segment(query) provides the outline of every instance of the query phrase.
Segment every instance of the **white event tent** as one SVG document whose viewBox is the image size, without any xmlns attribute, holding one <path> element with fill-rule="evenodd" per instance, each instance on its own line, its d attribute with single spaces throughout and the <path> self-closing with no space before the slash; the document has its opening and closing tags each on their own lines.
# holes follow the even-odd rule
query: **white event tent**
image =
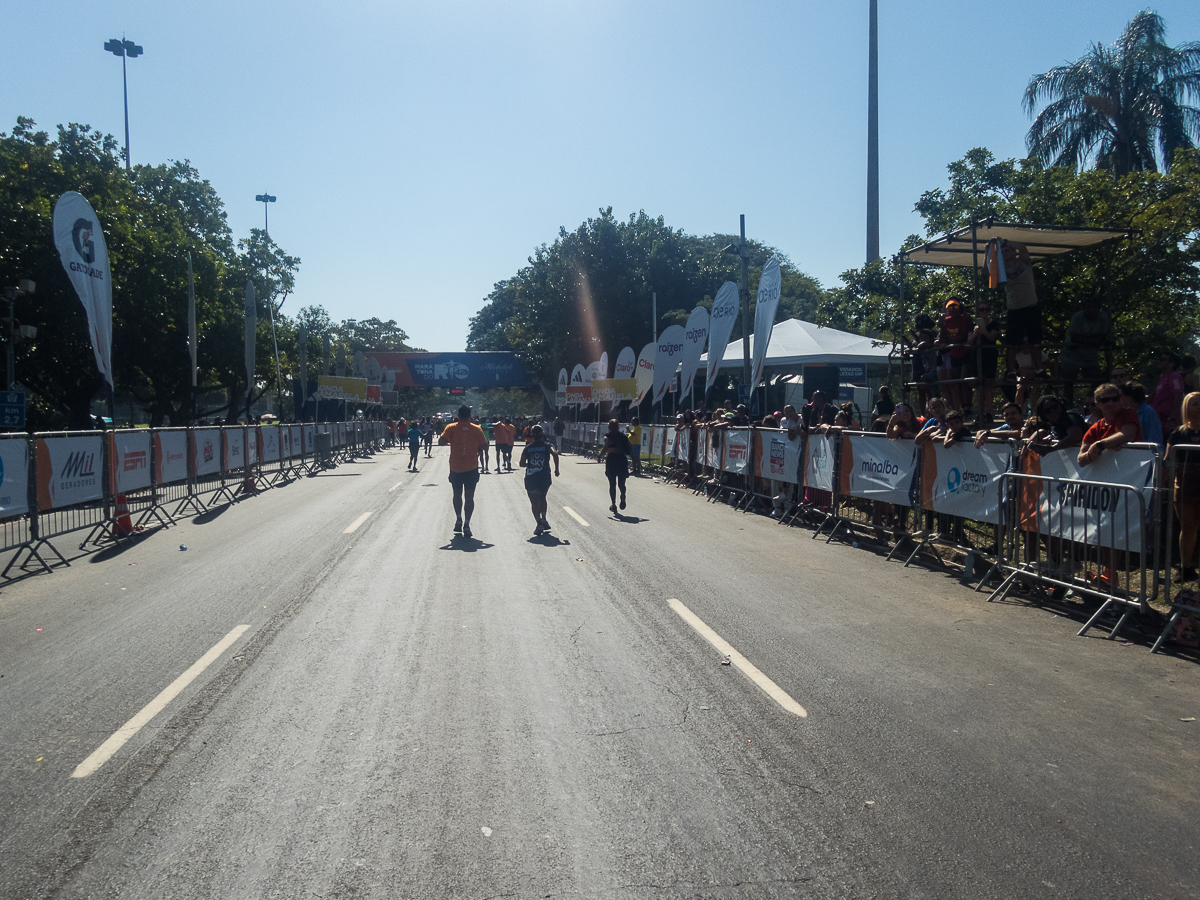
<svg viewBox="0 0 1200 900">
<path fill-rule="evenodd" d="M 796 319 L 788 319 L 774 325 L 765 362 L 765 368 L 798 367 L 806 364 L 847 365 L 887 364 L 891 343 L 833 329 Z M 720 367 L 741 369 L 743 362 L 742 340 L 728 343 Z M 707 366 L 708 353 L 702 357 L 702 366 Z"/>
</svg>

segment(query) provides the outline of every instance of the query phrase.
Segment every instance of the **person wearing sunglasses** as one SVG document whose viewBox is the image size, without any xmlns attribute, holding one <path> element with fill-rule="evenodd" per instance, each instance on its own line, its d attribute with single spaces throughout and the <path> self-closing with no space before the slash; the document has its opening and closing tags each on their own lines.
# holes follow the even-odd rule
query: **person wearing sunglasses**
<svg viewBox="0 0 1200 900">
<path fill-rule="evenodd" d="M 1121 402 L 1121 392 L 1116 384 L 1106 383 L 1098 387 L 1094 394 L 1100 417 L 1086 432 L 1078 456 L 1079 466 L 1085 466 L 1100 458 L 1103 452 L 1116 450 L 1131 442 L 1140 442 L 1143 438 L 1136 410 L 1124 407 Z"/>
</svg>

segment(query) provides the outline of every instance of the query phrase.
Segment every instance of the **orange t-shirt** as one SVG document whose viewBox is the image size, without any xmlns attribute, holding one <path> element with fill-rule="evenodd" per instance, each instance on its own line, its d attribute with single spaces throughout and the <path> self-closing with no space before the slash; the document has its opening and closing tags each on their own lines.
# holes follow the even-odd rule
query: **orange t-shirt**
<svg viewBox="0 0 1200 900">
<path fill-rule="evenodd" d="M 492 427 L 496 444 L 514 445 L 516 433 L 516 426 L 504 423 L 499 423 Z"/>
<path fill-rule="evenodd" d="M 478 469 L 478 452 L 480 448 L 487 445 L 488 441 L 482 429 L 473 423 L 454 422 L 447 426 L 441 435 L 449 444 L 451 451 L 449 465 L 452 472 L 461 473 Z"/>
</svg>

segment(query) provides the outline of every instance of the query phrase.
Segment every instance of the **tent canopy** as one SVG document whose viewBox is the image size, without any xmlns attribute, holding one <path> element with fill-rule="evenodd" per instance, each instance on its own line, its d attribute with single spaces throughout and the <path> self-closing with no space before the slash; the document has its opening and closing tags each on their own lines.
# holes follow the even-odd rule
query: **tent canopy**
<svg viewBox="0 0 1200 900">
<path fill-rule="evenodd" d="M 796 319 L 788 319 L 774 325 L 764 367 L 779 367 L 821 363 L 851 365 L 873 363 L 887 364 L 891 344 Z M 741 368 L 743 364 L 742 340 L 737 340 L 727 345 L 719 368 Z M 708 353 L 700 359 L 703 366 L 707 365 Z"/>
<path fill-rule="evenodd" d="M 1107 229 L 1027 224 L 999 223 L 984 219 L 950 233 L 935 241 L 904 251 L 899 255 L 908 261 L 922 264 L 961 267 L 984 267 L 987 243 L 997 237 L 1026 244 L 1032 260 L 1036 262 L 1117 239 L 1131 237 L 1133 230 Z"/>
</svg>

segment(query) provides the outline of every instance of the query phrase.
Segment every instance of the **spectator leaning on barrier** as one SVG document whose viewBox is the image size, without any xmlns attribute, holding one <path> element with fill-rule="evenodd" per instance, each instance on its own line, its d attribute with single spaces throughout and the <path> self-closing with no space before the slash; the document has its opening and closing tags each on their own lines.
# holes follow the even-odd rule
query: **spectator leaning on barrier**
<svg viewBox="0 0 1200 900">
<path fill-rule="evenodd" d="M 810 402 L 804 406 L 801 414 L 807 429 L 812 430 L 821 425 L 833 424 L 837 411 L 826 402 L 824 391 L 817 390 L 812 393 Z"/>
<path fill-rule="evenodd" d="M 1175 466 L 1174 501 L 1175 511 L 1180 523 L 1180 535 L 1179 539 L 1181 582 L 1197 581 L 1197 571 L 1195 555 L 1198 535 L 1200 531 L 1200 450 L 1176 450 Z M 1183 400 L 1181 410 L 1182 425 L 1171 432 L 1167 439 L 1167 445 L 1172 448 L 1178 445 L 1200 445 L 1200 392 L 1190 392 Z"/>
<path fill-rule="evenodd" d="M 971 430 L 966 426 L 964 412 L 960 410 L 951 410 L 946 417 L 946 425 L 943 435 L 943 443 L 945 447 L 950 447 L 959 442 L 970 442 L 974 439 Z"/>
<path fill-rule="evenodd" d="M 792 440 L 804 433 L 804 422 L 800 415 L 793 405 L 789 404 L 782 409 L 783 414 L 780 421 L 780 427 L 787 430 L 788 434 L 788 439 Z"/>
<path fill-rule="evenodd" d="M 1037 407 L 1037 424 L 1030 436 L 1030 448 L 1040 456 L 1060 450 L 1076 447 L 1082 443 L 1087 427 L 1082 417 L 1072 410 L 1067 409 L 1063 400 L 1054 396 L 1047 396 L 1040 400 Z"/>
<path fill-rule="evenodd" d="M 1178 370 L 1180 358 L 1171 352 L 1165 350 L 1159 358 L 1160 375 L 1149 404 L 1158 412 L 1164 431 L 1169 432 L 1180 425 L 1179 416 L 1185 389 L 1183 377 Z"/>
<path fill-rule="evenodd" d="M 978 448 L 982 447 L 989 437 L 1003 440 L 1018 437 L 1021 432 L 1024 421 L 1023 410 L 1015 403 L 1011 402 L 1006 404 L 1002 411 L 1004 423 L 994 429 L 978 431 L 974 439 L 974 446 Z"/>
<path fill-rule="evenodd" d="M 1138 416 L 1143 438 L 1146 442 L 1155 443 L 1162 449 L 1164 445 L 1164 434 L 1162 424 L 1157 412 L 1146 401 L 1147 394 L 1144 386 L 1137 382 L 1125 382 L 1120 384 L 1120 391 L 1122 398 L 1122 405 L 1126 408 L 1135 410 Z"/>
<path fill-rule="evenodd" d="M 903 402 L 898 402 L 885 430 L 889 438 L 896 439 L 913 439 L 921 428 L 910 404 Z"/>
<path fill-rule="evenodd" d="M 1100 360 L 1100 350 L 1110 341 L 1112 328 L 1110 317 L 1102 308 L 1100 297 L 1090 297 L 1084 304 L 1083 308 L 1071 317 L 1060 356 L 1058 373 L 1064 382 L 1064 393 L 1068 407 L 1073 405 L 1075 380 L 1081 375 L 1093 385 L 1103 378 Z"/>
<path fill-rule="evenodd" d="M 1077 459 L 1080 466 L 1086 466 L 1099 458 L 1102 452 L 1118 450 L 1126 444 L 1143 440 L 1137 411 L 1122 407 L 1119 387 L 1107 382 L 1096 389 L 1095 398 L 1101 413 L 1101 419 L 1091 426 L 1085 434 Z"/>
</svg>

